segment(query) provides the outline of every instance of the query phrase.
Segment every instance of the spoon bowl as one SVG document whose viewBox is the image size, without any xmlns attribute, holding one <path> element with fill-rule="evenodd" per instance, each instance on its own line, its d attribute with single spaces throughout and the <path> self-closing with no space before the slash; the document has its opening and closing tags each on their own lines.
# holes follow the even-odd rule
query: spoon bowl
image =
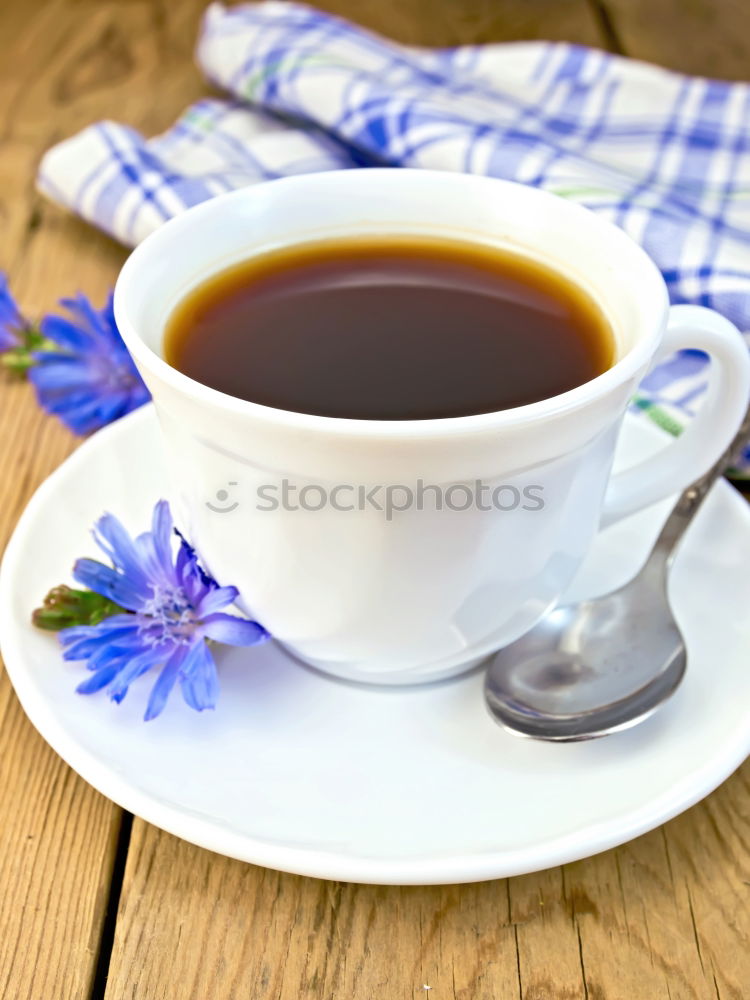
<svg viewBox="0 0 750 1000">
<path fill-rule="evenodd" d="M 679 686 L 688 663 L 685 643 L 669 604 L 668 577 L 681 540 L 714 483 L 731 464 L 750 436 L 750 409 L 729 448 L 705 475 L 683 492 L 665 524 L 643 568 L 632 581 L 603 597 L 553 609 L 532 630 L 496 654 L 486 674 L 484 690 L 488 710 L 499 724 L 517 735 L 555 742 L 583 741 L 634 726 L 654 712 Z"/>
<path fill-rule="evenodd" d="M 647 717 L 676 690 L 688 664 L 683 638 L 666 602 L 659 601 L 638 614 L 633 607 L 644 591 L 630 584 L 600 599 L 555 609 L 535 629 L 498 653 L 485 679 L 485 695 L 490 712 L 503 725 L 520 735 L 560 742 L 582 741 L 633 726 Z M 627 642 L 617 641 L 627 635 Z M 654 673 L 657 662 L 661 669 Z"/>
</svg>

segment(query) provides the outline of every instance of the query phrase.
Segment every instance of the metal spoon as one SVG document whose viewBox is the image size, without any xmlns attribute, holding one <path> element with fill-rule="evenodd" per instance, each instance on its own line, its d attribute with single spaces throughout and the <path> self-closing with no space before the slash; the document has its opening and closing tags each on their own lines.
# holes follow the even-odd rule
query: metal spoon
<svg viewBox="0 0 750 1000">
<path fill-rule="evenodd" d="M 586 740 L 631 727 L 647 717 L 676 690 L 686 669 L 687 657 L 684 640 L 672 614 L 667 591 L 668 574 L 680 541 L 712 485 L 737 458 L 750 435 L 750 409 L 731 445 L 711 469 L 682 493 L 661 532 L 645 565 L 629 583 L 605 596 L 555 609 L 525 635 L 496 654 L 487 672 L 484 689 L 487 708 L 500 725 L 518 735 L 549 741 L 568 742 Z"/>
</svg>

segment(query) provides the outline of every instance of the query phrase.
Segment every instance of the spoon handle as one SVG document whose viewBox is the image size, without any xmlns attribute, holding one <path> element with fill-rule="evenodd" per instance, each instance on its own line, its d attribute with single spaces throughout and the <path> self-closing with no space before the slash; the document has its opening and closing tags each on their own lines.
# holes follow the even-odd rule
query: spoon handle
<svg viewBox="0 0 750 1000">
<path fill-rule="evenodd" d="M 740 428 L 731 443 L 714 464 L 705 474 L 684 490 L 663 527 L 654 546 L 651 558 L 662 559 L 666 556 L 668 560 L 701 504 L 716 480 L 738 460 L 750 437 L 750 408 L 748 408 Z"/>
</svg>

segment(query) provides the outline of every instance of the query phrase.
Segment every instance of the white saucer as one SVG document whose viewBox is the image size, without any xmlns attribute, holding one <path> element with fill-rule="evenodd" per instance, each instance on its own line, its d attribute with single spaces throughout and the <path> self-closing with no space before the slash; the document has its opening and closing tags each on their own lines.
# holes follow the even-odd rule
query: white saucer
<svg viewBox="0 0 750 1000">
<path fill-rule="evenodd" d="M 217 852 L 281 870 L 334 879 L 378 883 L 450 883 L 495 878 L 553 866 L 609 848 L 650 829 L 695 803 L 722 782 L 750 752 L 750 506 L 724 482 L 716 487 L 691 530 L 672 575 L 674 605 L 688 642 L 689 666 L 685 682 L 670 703 L 637 728 L 589 744 L 553 745 L 520 740 L 499 729 L 485 713 L 481 672 L 426 688 L 370 689 L 333 681 L 296 663 L 274 646 L 220 653 L 221 696 L 217 712 L 196 714 L 174 697 L 161 717 L 147 725 L 141 721 L 150 680 L 137 681 L 122 705 L 73 693 L 83 666 L 62 661 L 56 638 L 29 625 L 29 613 L 52 585 L 65 581 L 76 556 L 97 553 L 88 531 L 104 508 L 118 514 L 132 531 L 147 528 L 152 504 L 166 492 L 158 432 L 152 407 L 144 408 L 91 438 L 50 477 L 30 502 L 8 547 L 0 576 L 0 637 L 8 671 L 25 711 L 46 740 L 88 782 L 125 808 L 172 833 Z M 607 590 L 637 569 L 665 513 L 664 504 L 615 527 L 602 536 L 575 588 L 575 595 Z M 664 444 L 662 433 L 630 419 L 622 442 L 627 462 Z"/>
</svg>

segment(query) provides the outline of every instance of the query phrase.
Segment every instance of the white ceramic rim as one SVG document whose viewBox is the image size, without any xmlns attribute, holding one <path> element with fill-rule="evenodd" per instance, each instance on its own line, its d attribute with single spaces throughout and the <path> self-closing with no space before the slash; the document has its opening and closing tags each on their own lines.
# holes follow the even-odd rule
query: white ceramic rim
<svg viewBox="0 0 750 1000">
<path fill-rule="evenodd" d="M 114 290 L 114 314 L 126 346 L 138 364 L 158 376 L 162 382 L 180 394 L 235 415 L 258 418 L 295 430 L 390 440 L 458 436 L 491 431 L 544 420 L 579 409 L 632 378 L 634 374 L 646 368 L 654 356 L 666 325 L 669 302 L 665 281 L 651 258 L 625 232 L 586 209 L 546 192 L 514 182 L 470 174 L 400 168 L 370 168 L 358 170 L 339 170 L 282 178 L 223 194 L 193 207 L 164 223 L 134 250 L 124 264 Z M 562 203 L 568 212 L 578 213 L 580 225 L 594 229 L 624 249 L 640 268 L 640 273 L 631 276 L 634 297 L 653 296 L 653 321 L 651 329 L 643 333 L 627 353 L 602 374 L 573 389 L 538 402 L 494 412 L 467 416 L 405 421 L 369 420 L 313 415 L 283 410 L 239 399 L 202 384 L 173 368 L 144 342 L 130 314 L 129 302 L 137 297 L 140 275 L 149 270 L 153 256 L 168 256 L 171 243 L 189 238 L 192 227 L 228 204 L 258 197 L 269 185 L 309 185 L 314 192 L 316 184 L 336 184 L 337 177 L 345 176 L 348 183 L 362 183 L 364 198 L 371 180 L 396 184 L 413 175 L 443 184 L 446 188 L 499 186 L 512 198 L 514 191 L 520 191 L 547 204 L 551 212 Z"/>
<path fill-rule="evenodd" d="M 718 748 L 700 769 L 630 815 L 625 823 L 619 817 L 586 828 L 584 838 L 578 831 L 526 849 L 420 859 L 382 859 L 273 844 L 228 830 L 222 824 L 190 815 L 136 788 L 95 755 L 80 747 L 61 725 L 51 707 L 37 693 L 32 677 L 24 669 L 23 633 L 11 616 L 13 582 L 22 562 L 26 538 L 41 510 L 52 500 L 62 481 L 86 468 L 96 449 L 111 446 L 111 437 L 130 433 L 132 423 L 147 419 L 145 406 L 88 439 L 48 477 L 31 498 L 13 533 L 0 566 L 0 638 L 7 671 L 26 714 L 51 747 L 89 784 L 121 807 L 164 830 L 201 847 L 243 861 L 291 873 L 327 879 L 372 884 L 453 884 L 494 879 L 537 871 L 585 858 L 623 843 L 649 831 L 694 805 L 721 784 L 750 754 L 750 729 L 736 732 L 734 739 Z M 750 510 L 727 482 L 721 482 L 715 487 L 733 494 L 736 504 L 741 504 L 750 529 Z"/>
</svg>

